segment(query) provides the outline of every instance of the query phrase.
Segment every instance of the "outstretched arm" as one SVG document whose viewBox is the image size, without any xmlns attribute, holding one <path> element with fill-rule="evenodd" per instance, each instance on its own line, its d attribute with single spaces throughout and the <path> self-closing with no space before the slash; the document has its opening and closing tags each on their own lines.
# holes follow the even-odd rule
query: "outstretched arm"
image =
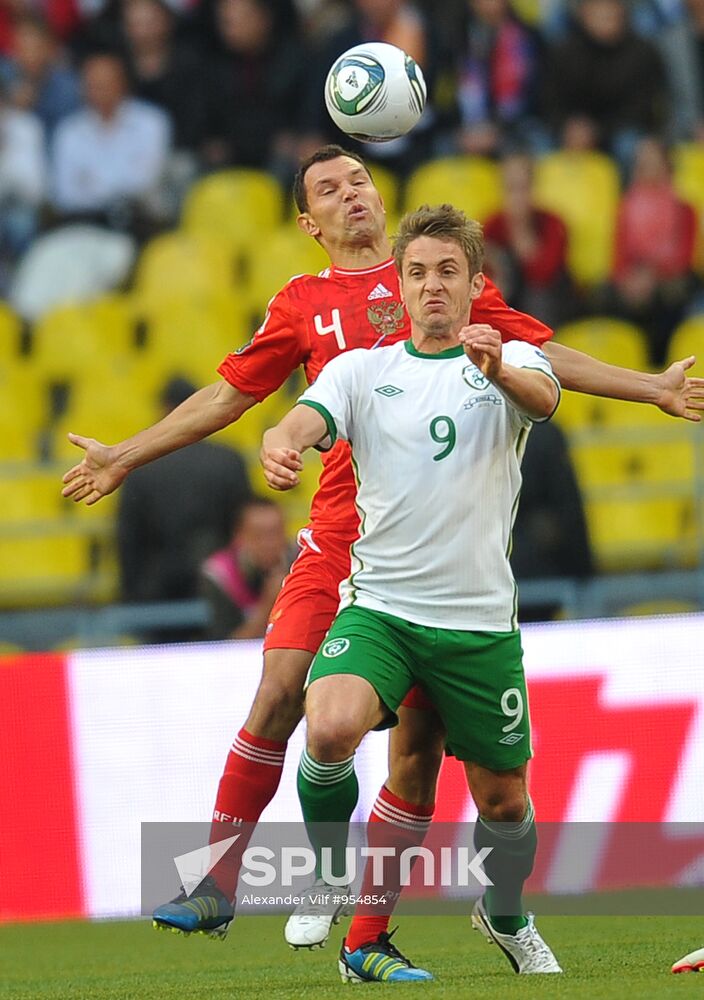
<svg viewBox="0 0 704 1000">
<path fill-rule="evenodd" d="M 701 420 L 700 412 L 704 409 L 704 379 L 685 376 L 686 372 L 695 362 L 694 356 L 673 363 L 664 372 L 652 374 L 614 366 L 598 360 L 584 353 L 555 342 L 548 342 L 542 348 L 550 361 L 556 376 L 564 389 L 600 396 L 642 403 L 652 403 L 668 414 L 697 422 Z"/>
<path fill-rule="evenodd" d="M 304 450 L 321 442 L 330 434 L 326 420 L 318 410 L 308 405 L 298 404 L 273 428 L 266 431 L 263 437 L 260 459 L 267 483 L 272 488 L 283 492 L 299 484 L 298 472 L 304 467 L 300 456 Z"/>
<path fill-rule="evenodd" d="M 224 380 L 198 390 L 156 424 L 113 446 L 107 446 L 93 439 L 70 433 L 68 440 L 85 451 L 84 458 L 64 475 L 62 496 L 91 505 L 112 492 L 121 484 L 131 470 L 187 445 L 200 440 L 234 422 L 257 401 L 254 397 L 241 392 Z"/>
</svg>

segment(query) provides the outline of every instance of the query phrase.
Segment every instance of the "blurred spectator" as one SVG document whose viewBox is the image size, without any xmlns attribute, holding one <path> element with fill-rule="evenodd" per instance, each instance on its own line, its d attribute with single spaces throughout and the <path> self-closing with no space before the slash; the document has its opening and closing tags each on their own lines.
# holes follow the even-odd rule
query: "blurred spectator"
<svg viewBox="0 0 704 1000">
<path fill-rule="evenodd" d="M 278 504 L 270 498 L 253 497 L 242 505 L 237 516 L 229 545 L 207 558 L 201 567 L 200 590 L 210 606 L 210 623 L 205 636 L 210 639 L 246 639 L 263 637 L 272 607 L 291 562 L 291 551 L 287 542 L 283 515 Z"/>
<path fill-rule="evenodd" d="M 430 96 L 432 95 L 435 56 L 437 47 L 429 29 L 431 21 L 423 18 L 415 6 L 407 0 L 352 0 L 347 21 L 314 52 L 307 80 L 307 96 L 304 126 L 306 134 L 300 153 L 303 158 L 326 141 L 340 142 L 341 136 L 327 114 L 324 101 L 324 85 L 328 71 L 337 58 L 349 48 L 368 41 L 378 41 L 396 45 L 413 57 L 421 67 Z M 430 97 L 425 114 L 409 135 L 385 143 L 363 143 L 344 137 L 343 146 L 360 152 L 366 159 L 384 161 L 390 168 L 406 174 L 428 155 L 428 129 L 433 121 Z"/>
<path fill-rule="evenodd" d="M 648 335 L 653 363 L 658 366 L 664 361 L 669 335 L 682 318 L 695 281 L 692 270 L 697 221 L 695 211 L 678 198 L 672 182 L 672 170 L 666 147 L 656 138 L 645 138 L 637 146 L 632 179 L 621 200 L 618 213 L 613 278 L 615 297 L 614 310 L 642 326 Z"/>
<path fill-rule="evenodd" d="M 26 249 L 37 230 L 40 209 L 46 197 L 47 168 L 43 130 L 39 119 L 31 113 L 11 107 L 0 88 L 0 292 L 5 293 L 14 263 Z"/>
<path fill-rule="evenodd" d="M 499 283 L 508 301 L 513 307 L 537 317 L 551 327 L 556 327 L 574 315 L 572 300 L 575 294 L 568 277 L 566 265 L 567 245 L 567 230 L 561 219 L 553 213 L 537 208 L 533 201 L 533 161 L 530 155 L 516 152 L 505 157 L 502 163 L 503 209 L 485 222 L 484 229 L 488 264 L 495 265 L 499 254 L 497 271 L 508 269 L 508 283 Z"/>
<path fill-rule="evenodd" d="M 206 160 L 210 166 L 241 166 L 269 169 L 285 182 L 289 180 L 297 165 L 296 130 L 299 119 L 306 66 L 305 50 L 295 32 L 279 30 L 276 5 L 270 0 L 218 0 L 216 10 L 219 50 L 212 60 L 208 71 L 210 123 Z"/>
<path fill-rule="evenodd" d="M 532 579 L 585 578 L 594 573 L 593 561 L 582 498 L 571 461 L 565 436 L 554 421 L 534 424 L 529 436 L 523 460 L 521 498 L 512 535 L 513 541 L 510 559 L 514 575 L 519 582 Z M 559 604 L 532 604 L 521 597 L 521 621 L 550 620 L 559 610 Z"/>
<path fill-rule="evenodd" d="M 562 131 L 560 144 L 563 149 L 575 152 L 598 151 L 599 143 L 598 127 L 594 119 L 578 115 L 574 115 L 565 120 Z"/>
<path fill-rule="evenodd" d="M 122 7 L 122 24 L 126 45 L 126 62 L 134 96 L 159 106 L 169 114 L 172 122 L 174 148 L 180 151 L 199 149 L 205 137 L 207 118 L 203 77 L 203 62 L 195 48 L 176 38 L 176 17 L 165 0 L 124 0 Z"/>
<path fill-rule="evenodd" d="M 468 154 L 493 155 L 517 143 L 535 143 L 539 149 L 544 143 L 536 116 L 539 77 L 542 57 L 538 35 L 517 19 L 507 0 L 467 0 L 465 25 L 455 55 L 459 129 L 455 140 L 457 151 Z"/>
<path fill-rule="evenodd" d="M 676 127 L 674 138 L 678 140 L 694 140 L 704 143 L 704 0 L 686 0 L 684 23 L 667 32 L 665 53 L 673 92 L 673 116 Z"/>
<path fill-rule="evenodd" d="M 7 81 L 12 103 L 19 108 L 33 111 L 41 120 L 46 130 L 46 137 L 50 138 L 56 126 L 61 119 L 79 108 L 81 103 L 79 77 L 68 62 L 66 55 L 48 24 L 40 18 L 25 16 L 16 22 L 13 30 L 10 57 L 2 62 L 0 69 L 3 79 Z"/>
<path fill-rule="evenodd" d="M 657 131 L 664 126 L 669 110 L 665 69 L 659 53 L 651 42 L 635 34 L 630 25 L 626 0 L 581 0 L 577 8 L 574 25 L 562 42 L 553 46 L 548 57 L 544 91 L 544 112 L 558 137 L 571 117 L 577 116 L 590 119 L 595 123 L 603 150 L 615 156 L 624 172 L 629 168 L 636 140 L 644 134 Z"/>
<path fill-rule="evenodd" d="M 78 6 L 82 0 L 4 0 L 0 5 L 0 52 L 8 54 L 11 50 L 15 21 L 26 16 L 37 16 L 46 21 L 51 32 L 61 39 L 67 39 L 75 28 L 79 20 L 80 14 Z"/>
<path fill-rule="evenodd" d="M 230 541 L 233 520 L 239 508 L 252 494 L 244 460 L 234 450 L 205 440 L 178 450 L 132 472 L 121 488 L 117 527 L 122 601 L 130 602 L 153 601 L 191 598 L 197 595 L 199 567 L 206 557 Z M 161 398 L 166 414 L 195 392 L 195 387 L 182 378 L 174 378 L 167 384 Z"/>
<path fill-rule="evenodd" d="M 159 186 L 163 178 L 170 149 L 170 125 L 167 115 L 160 109 L 130 97 L 124 64 L 118 56 L 106 52 L 86 57 L 81 74 L 86 107 L 64 119 L 56 130 L 53 152 L 53 205 L 62 216 L 108 222 L 120 229 L 152 224 L 161 213 Z"/>
</svg>

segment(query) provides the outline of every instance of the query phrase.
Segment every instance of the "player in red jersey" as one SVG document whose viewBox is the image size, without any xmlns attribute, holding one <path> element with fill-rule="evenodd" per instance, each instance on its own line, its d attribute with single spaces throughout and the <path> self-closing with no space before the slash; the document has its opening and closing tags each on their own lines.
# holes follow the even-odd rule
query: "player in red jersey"
<svg viewBox="0 0 704 1000">
<path fill-rule="evenodd" d="M 75 434 L 69 438 L 86 452 L 83 460 L 65 474 L 63 495 L 90 505 L 115 490 L 132 469 L 208 435 L 239 419 L 250 407 L 276 390 L 300 363 L 311 381 L 330 358 L 345 350 L 389 344 L 408 336 L 407 320 L 401 304 L 381 200 L 361 159 L 337 147 L 325 147 L 301 166 L 295 187 L 300 227 L 326 249 L 332 266 L 320 275 L 294 278 L 274 298 L 263 323 L 249 344 L 220 365 L 221 380 L 200 390 L 162 421 L 112 447 Z M 301 534 L 301 551 L 273 609 L 265 647 L 262 681 L 246 722 L 233 743 L 218 790 L 213 817 L 212 838 L 220 841 L 237 828 L 239 840 L 198 891 L 201 903 L 185 896 L 155 911 L 157 923 L 190 932 L 224 933 L 233 915 L 232 903 L 241 856 L 255 823 L 278 788 L 287 741 L 302 716 L 303 687 L 310 663 L 337 608 L 337 586 L 349 570 L 349 545 L 356 535 L 355 484 L 347 454 L 339 446 L 326 460 L 308 526 Z M 436 778 L 443 752 L 443 732 L 434 712 L 408 707 L 392 736 L 390 776 L 375 804 L 375 812 L 425 824 L 431 817 Z M 551 350 L 552 367 L 566 388 L 657 404 L 668 413 L 699 420 L 702 382 L 684 376 L 693 359 L 672 366 L 662 375 L 647 375 L 605 365 L 567 348 Z M 474 320 L 494 325 L 507 339 L 514 335 L 541 345 L 551 333 L 544 325 L 506 307 L 493 285 L 474 304 Z M 289 943 L 307 946 L 323 943 L 335 915 L 311 913 L 298 918 Z M 329 820 L 347 821 L 349 814 L 329 816 Z"/>
</svg>

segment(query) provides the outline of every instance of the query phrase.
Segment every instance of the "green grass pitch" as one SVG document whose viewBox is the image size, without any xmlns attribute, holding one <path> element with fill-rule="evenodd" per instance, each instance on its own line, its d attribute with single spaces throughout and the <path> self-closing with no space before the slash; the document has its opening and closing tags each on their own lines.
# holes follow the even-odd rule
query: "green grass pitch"
<svg viewBox="0 0 704 1000">
<path fill-rule="evenodd" d="M 293 953 L 282 939 L 283 920 L 279 917 L 246 917 L 238 919 L 223 943 L 197 936 L 187 937 L 152 930 L 148 921 L 83 923 L 79 922 L 0 925 L 0 998 L 15 1000 L 224 1000 L 292 1000 L 303 997 L 322 1000 L 348 995 L 350 987 L 339 982 L 335 955 L 342 932 L 336 928 L 325 950 Z M 493 1000 L 573 998 L 588 1000 L 659 1000 L 672 997 L 704 997 L 704 974 L 670 975 L 671 962 L 704 943 L 704 919 L 688 917 L 544 917 L 538 925 L 566 970 L 564 976 L 517 977 L 499 951 L 470 929 L 468 917 L 403 917 L 396 939 L 404 954 L 436 973 L 436 982 L 406 986 L 376 984 L 358 987 L 377 996 L 390 991 L 394 1000 L 423 996 L 433 1000 Z"/>
</svg>

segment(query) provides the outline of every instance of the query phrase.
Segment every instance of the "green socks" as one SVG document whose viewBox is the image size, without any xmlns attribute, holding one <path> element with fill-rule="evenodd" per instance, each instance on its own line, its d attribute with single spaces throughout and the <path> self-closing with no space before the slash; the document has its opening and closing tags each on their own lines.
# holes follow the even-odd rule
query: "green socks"
<svg viewBox="0 0 704 1000">
<path fill-rule="evenodd" d="M 524 883 L 532 871 L 537 847 L 537 839 L 533 806 L 529 799 L 526 815 L 520 823 L 492 822 L 479 817 L 475 826 L 474 844 L 476 851 L 489 846 L 493 850 L 484 860 L 483 869 L 494 884 L 486 889 L 484 895 L 484 904 L 491 919 L 491 924 L 498 933 L 514 934 L 527 924 L 521 897 Z"/>
<path fill-rule="evenodd" d="M 345 850 L 347 843 L 349 821 L 358 799 L 358 783 L 354 768 L 354 755 L 341 762 L 323 763 L 317 761 L 304 749 L 300 760 L 297 781 L 299 798 L 309 837 L 317 856 L 316 877 L 321 877 L 321 851 L 324 846 L 331 849 L 331 874 L 338 879 L 345 875 Z"/>
</svg>

